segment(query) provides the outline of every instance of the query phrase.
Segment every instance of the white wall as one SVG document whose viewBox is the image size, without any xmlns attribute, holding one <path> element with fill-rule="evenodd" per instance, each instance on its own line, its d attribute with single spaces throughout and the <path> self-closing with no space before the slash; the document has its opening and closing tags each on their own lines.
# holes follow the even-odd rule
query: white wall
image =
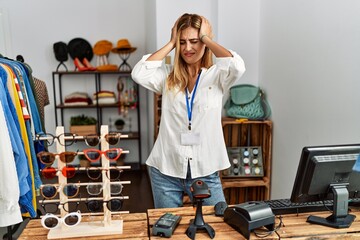
<svg viewBox="0 0 360 240">
<path fill-rule="evenodd" d="M 360 110 L 358 106 L 360 102 L 360 74 L 359 70 L 360 58 L 360 2 L 355 0 L 342 1 L 338 0 L 313 0 L 299 1 L 273 0 L 271 1 L 261 1 L 260 23 L 260 74 L 259 83 L 265 88 L 272 107 L 274 126 L 274 138 L 272 176 L 272 198 L 290 197 L 292 187 L 302 147 L 309 145 L 360 143 Z"/>
<path fill-rule="evenodd" d="M 34 76 L 46 82 L 51 104 L 45 107 L 45 125 L 47 132 L 55 133 L 54 103 L 53 99 L 52 72 L 56 70 L 58 63 L 53 54 L 53 43 L 60 41 L 67 43 L 71 40 L 78 37 L 86 39 L 93 47 L 97 41 L 105 39 L 111 41 L 115 47 L 118 40 L 126 37 L 137 50 L 131 54 L 128 62 L 132 67 L 144 53 L 147 44 L 145 20 L 148 13 L 145 9 L 145 0 L 95 0 L 91 1 L 81 0 L 74 1 L 68 0 L 57 1 L 51 0 L 19 0 L 15 1 L 9 0 L 0 0 L 0 11 L 7 14 L 6 22 L 2 21 L 0 29 L 9 29 L 5 38 L 8 42 L 6 52 L 2 52 L 6 57 L 14 58 L 19 54 L 23 55 L 27 63 L 32 67 Z M 84 91 L 90 94 L 95 93 L 94 82 L 88 78 L 82 81 L 72 81 L 70 85 L 66 86 L 63 95 L 76 91 Z M 147 115 L 146 94 L 142 88 L 140 94 L 142 101 L 140 106 L 145 116 Z M 110 54 L 109 59 L 110 63 L 118 65 L 122 62 L 118 55 Z M 104 89 L 115 91 L 117 77 L 113 76 L 113 84 L 109 83 Z M 147 141 L 142 144 L 143 157 L 147 155 L 148 151 Z M 66 64 L 69 69 L 74 69 L 74 65 L 70 56 Z M 106 112 L 114 118 L 120 118 L 116 110 L 112 113 Z M 87 111 L 86 115 L 95 115 L 95 111 Z M 95 55 L 91 63 L 96 64 Z M 141 130 L 146 135 L 146 127 Z M 106 125 L 107 116 L 103 118 Z M 73 112 L 67 115 L 74 115 Z"/>
<path fill-rule="evenodd" d="M 360 142 L 359 128 L 360 108 L 356 108 L 356 104 L 360 102 L 359 86 L 360 40 L 360 2 L 356 0 L 306 0 L 298 1 L 276 0 L 194 0 L 108 0 L 78 1 L 64 0 L 60 2 L 52 0 L 0 0 L 0 9 L 7 14 L 6 26 L 1 27 L 9 32 L 6 38 L 7 54 L 14 59 L 17 54 L 22 54 L 33 69 L 35 76 L 47 82 L 51 102 L 53 98 L 52 91 L 51 72 L 55 70 L 57 64 L 52 51 L 52 44 L 57 41 L 67 42 L 76 37 L 86 38 L 92 45 L 102 39 L 108 39 L 114 43 L 121 38 L 128 38 L 137 51 L 130 57 L 129 63 L 133 66 L 143 54 L 154 51 L 169 39 L 171 28 L 177 17 L 186 12 L 203 14 L 212 22 L 217 40 L 223 45 L 240 53 L 245 60 L 247 71 L 241 80 L 245 82 L 259 83 L 265 89 L 273 111 L 274 130 L 273 141 L 272 198 L 290 197 L 301 148 L 306 145 L 331 144 Z M 152 126 L 152 102 L 143 102 L 141 104 L 143 130 L 143 162 L 151 148 L 153 131 Z M 55 127 L 53 102 L 46 109 L 46 128 L 51 130 Z M 153 96 L 141 88 L 142 99 Z M 109 59 L 117 65 L 120 61 L 115 55 Z M 70 61 L 66 65 L 73 67 Z"/>
<path fill-rule="evenodd" d="M 246 83 L 257 84 L 259 76 L 259 26 L 260 0 L 221 0 L 221 5 L 219 1 L 218 12 L 218 32 L 217 36 L 219 43 L 228 48 L 234 50 L 241 55 L 245 62 L 246 66 L 246 71 L 240 80 L 241 83 Z"/>
</svg>

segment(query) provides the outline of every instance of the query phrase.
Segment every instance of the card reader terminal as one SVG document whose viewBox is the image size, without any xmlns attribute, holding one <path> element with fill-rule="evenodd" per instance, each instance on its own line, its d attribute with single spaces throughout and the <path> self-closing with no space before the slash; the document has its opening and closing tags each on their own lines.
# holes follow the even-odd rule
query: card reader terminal
<svg viewBox="0 0 360 240">
<path fill-rule="evenodd" d="M 156 236 L 169 237 L 167 238 L 171 237 L 175 229 L 179 223 L 181 219 L 181 216 L 175 215 L 170 213 L 166 213 L 160 217 L 153 226 L 152 230 L 152 234 Z"/>
</svg>

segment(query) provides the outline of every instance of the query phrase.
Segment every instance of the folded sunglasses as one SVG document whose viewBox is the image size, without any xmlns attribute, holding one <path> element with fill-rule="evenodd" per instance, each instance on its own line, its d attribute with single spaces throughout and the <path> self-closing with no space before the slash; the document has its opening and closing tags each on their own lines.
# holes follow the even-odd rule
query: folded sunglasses
<svg viewBox="0 0 360 240">
<path fill-rule="evenodd" d="M 88 135 L 84 136 L 85 143 L 90 147 L 97 146 L 100 142 L 101 137 L 99 135 L 93 134 Z M 116 145 L 119 141 L 121 137 L 121 133 L 115 132 L 111 132 L 105 135 L 105 140 L 111 145 Z"/>
<path fill-rule="evenodd" d="M 77 134 L 69 133 L 63 133 L 57 136 L 52 135 L 54 134 L 47 133 L 43 133 L 41 134 L 37 134 L 35 137 L 35 141 L 40 143 L 40 145 L 50 146 L 55 142 L 53 141 L 57 140 L 57 142 L 63 146 L 69 146 L 76 142 L 76 137 L 78 136 Z"/>
<path fill-rule="evenodd" d="M 45 167 L 45 168 L 41 170 L 42 174 L 43 177 L 47 179 L 51 179 L 57 176 L 57 173 L 60 172 L 62 173 L 64 177 L 69 178 L 70 178 L 74 177 L 76 172 L 76 168 L 74 166 L 68 165 L 67 165 L 60 170 L 53 167 Z"/>
<path fill-rule="evenodd" d="M 77 225 L 81 222 L 81 215 L 80 211 L 76 212 L 72 212 L 67 214 L 62 218 L 60 218 L 53 214 L 49 213 L 48 213 L 41 219 L 41 223 L 43 227 L 49 229 L 53 229 L 59 227 L 61 223 L 69 227 L 73 227 Z"/>
<path fill-rule="evenodd" d="M 57 155 L 63 163 L 70 163 L 74 160 L 78 153 L 76 152 L 68 151 L 62 152 L 58 154 L 44 151 L 42 151 L 37 154 L 38 159 L 44 164 L 47 165 L 52 165 L 56 158 Z"/>
<path fill-rule="evenodd" d="M 121 155 L 123 150 L 120 148 L 112 148 L 105 151 L 103 151 L 96 149 L 91 148 L 89 149 L 84 149 L 83 152 L 85 156 L 88 160 L 92 162 L 96 162 L 100 160 L 101 156 L 102 155 L 103 155 L 110 161 L 116 161 Z"/>
<path fill-rule="evenodd" d="M 46 213 L 52 213 L 54 214 L 58 212 L 59 211 L 59 207 L 62 206 L 63 209 L 67 212 L 75 212 L 79 209 L 80 201 L 69 201 L 64 203 L 54 202 L 45 202 L 45 199 L 44 199 L 41 204 L 42 207 Z"/>
<path fill-rule="evenodd" d="M 111 211 L 120 211 L 123 205 L 123 200 L 119 198 L 116 199 L 111 199 L 107 201 L 101 200 L 88 200 L 85 202 L 88 210 L 90 212 L 99 212 L 103 211 L 103 205 L 106 205 L 107 209 Z"/>
<path fill-rule="evenodd" d="M 47 199 L 52 199 L 56 196 L 60 189 L 62 189 L 63 193 L 70 198 L 72 198 L 78 195 L 80 186 L 76 184 L 69 184 L 71 183 L 63 185 L 58 185 L 48 184 L 40 186 L 40 192 L 43 197 Z"/>
<path fill-rule="evenodd" d="M 87 176 L 92 180 L 97 180 L 101 178 L 102 176 L 102 171 L 106 171 L 106 175 L 109 180 L 119 180 L 121 175 L 122 171 L 123 170 L 115 168 L 113 169 L 104 169 L 97 167 L 87 167 L 86 170 Z"/>
<path fill-rule="evenodd" d="M 86 186 L 88 194 L 94 196 L 99 195 L 101 194 L 104 187 L 104 184 L 99 182 L 100 183 L 90 183 L 90 184 Z M 110 185 L 110 189 L 111 195 L 120 195 L 122 191 L 123 187 L 123 185 L 119 182 L 111 182 Z"/>
</svg>

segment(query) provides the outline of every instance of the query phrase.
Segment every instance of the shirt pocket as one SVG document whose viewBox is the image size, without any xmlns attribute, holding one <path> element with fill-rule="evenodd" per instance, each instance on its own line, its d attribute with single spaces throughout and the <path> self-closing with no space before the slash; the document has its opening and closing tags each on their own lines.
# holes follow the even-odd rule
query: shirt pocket
<svg viewBox="0 0 360 240">
<path fill-rule="evenodd" d="M 179 92 L 175 94 L 169 94 L 163 95 L 162 100 L 162 109 L 165 111 L 167 111 L 178 114 L 183 114 L 185 110 L 186 113 L 186 101 L 185 96 L 183 93 Z"/>
<path fill-rule="evenodd" d="M 222 101 L 222 93 L 220 89 L 215 85 L 210 85 L 206 87 L 201 89 L 200 91 L 199 102 L 199 111 L 205 111 L 209 109 L 217 108 L 221 107 Z"/>
</svg>

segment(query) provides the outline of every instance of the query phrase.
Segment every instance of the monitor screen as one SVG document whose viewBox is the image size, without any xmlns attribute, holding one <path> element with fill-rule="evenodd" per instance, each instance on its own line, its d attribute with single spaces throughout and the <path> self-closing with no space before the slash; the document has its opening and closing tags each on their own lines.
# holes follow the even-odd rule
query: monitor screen
<svg viewBox="0 0 360 240">
<path fill-rule="evenodd" d="M 360 196 L 360 173 L 351 171 L 360 152 L 360 144 L 350 144 L 346 145 L 316 146 L 303 148 L 295 180 L 291 197 L 291 202 L 307 202 L 333 199 L 333 215 L 323 220 L 319 220 L 318 217 L 310 216 L 308 221 L 337 228 L 350 226 L 348 222 L 352 215 L 348 215 L 348 204 L 349 198 L 356 198 Z M 342 223 L 338 223 L 341 219 Z"/>
</svg>

